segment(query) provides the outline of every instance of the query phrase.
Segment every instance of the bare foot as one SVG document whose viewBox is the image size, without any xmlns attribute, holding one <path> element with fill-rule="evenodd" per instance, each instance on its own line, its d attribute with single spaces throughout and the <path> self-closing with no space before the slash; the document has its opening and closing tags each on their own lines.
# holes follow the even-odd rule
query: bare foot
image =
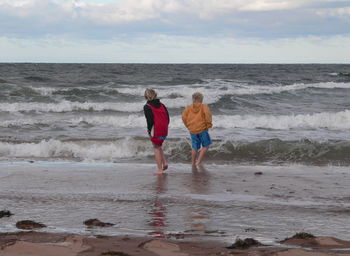
<svg viewBox="0 0 350 256">
<path fill-rule="evenodd" d="M 157 170 L 157 171 L 153 173 L 159 175 L 163 174 L 163 170 Z"/>
<path fill-rule="evenodd" d="M 168 168 L 168 163 L 165 163 L 163 166 L 163 171 L 167 170 Z"/>
</svg>

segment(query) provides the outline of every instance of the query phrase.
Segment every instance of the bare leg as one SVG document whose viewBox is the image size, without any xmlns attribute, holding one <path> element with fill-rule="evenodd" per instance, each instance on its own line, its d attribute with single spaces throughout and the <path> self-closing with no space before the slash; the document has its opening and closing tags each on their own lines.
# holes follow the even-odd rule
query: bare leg
<svg viewBox="0 0 350 256">
<path fill-rule="evenodd" d="M 197 166 L 201 165 L 205 155 L 209 147 L 204 147 L 200 150 L 198 158 L 195 164 L 197 165 L 195 166 Z"/>
<path fill-rule="evenodd" d="M 162 162 L 162 157 L 161 148 L 156 148 L 152 149 L 154 150 L 155 159 L 157 166 L 158 170 L 154 173 L 157 174 L 161 174 L 163 173 Z"/>
<path fill-rule="evenodd" d="M 160 148 L 160 151 L 162 159 L 162 170 L 165 171 L 168 167 L 168 163 L 163 150 L 164 149 Z"/>
<path fill-rule="evenodd" d="M 191 153 L 192 161 L 192 166 L 195 166 L 196 165 L 197 157 L 197 153 L 198 151 L 194 149 L 193 148 Z"/>
</svg>

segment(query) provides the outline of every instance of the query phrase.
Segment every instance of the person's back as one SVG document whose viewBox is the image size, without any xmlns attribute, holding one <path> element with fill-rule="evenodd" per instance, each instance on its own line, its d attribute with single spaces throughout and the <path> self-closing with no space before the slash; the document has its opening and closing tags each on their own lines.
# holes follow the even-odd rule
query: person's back
<svg viewBox="0 0 350 256">
<path fill-rule="evenodd" d="M 194 93 L 192 96 L 193 104 L 189 105 L 182 113 L 182 119 L 185 125 L 190 132 L 192 143 L 192 164 L 197 166 L 201 164 L 210 144 L 212 143 L 208 132 L 208 129 L 212 127 L 212 116 L 209 107 L 205 104 L 203 104 L 203 95 L 200 93 Z M 202 146 L 199 155 L 197 155 L 198 151 Z"/>
<path fill-rule="evenodd" d="M 210 111 L 208 106 L 205 104 L 199 102 L 195 102 L 187 107 L 184 111 L 183 114 L 183 121 L 185 125 L 192 134 L 198 134 L 212 127 L 212 120 Z"/>
<path fill-rule="evenodd" d="M 151 141 L 153 145 L 153 150 L 155 155 L 155 159 L 157 164 L 157 168 L 156 174 L 162 174 L 168 167 L 168 163 L 164 154 L 162 147 L 163 143 L 166 138 L 168 134 L 168 127 L 170 120 L 169 114 L 165 106 L 160 101 L 157 97 L 157 93 L 152 89 L 145 89 L 145 98 L 147 102 L 144 107 L 144 113 L 146 118 L 147 124 L 147 131 Z"/>
</svg>

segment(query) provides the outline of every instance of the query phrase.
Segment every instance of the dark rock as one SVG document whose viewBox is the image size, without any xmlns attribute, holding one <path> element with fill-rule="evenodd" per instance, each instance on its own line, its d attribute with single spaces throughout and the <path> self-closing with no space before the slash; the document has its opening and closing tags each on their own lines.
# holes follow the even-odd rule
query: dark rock
<svg viewBox="0 0 350 256">
<path fill-rule="evenodd" d="M 255 172 L 254 175 L 262 175 L 264 173 L 262 172 Z"/>
<path fill-rule="evenodd" d="M 169 234 L 168 233 L 167 238 L 184 239 L 185 238 L 185 234 L 179 233 L 171 234 L 173 233 Z"/>
<path fill-rule="evenodd" d="M 90 219 L 85 221 L 84 220 L 84 224 L 89 227 L 108 227 L 113 226 L 116 224 L 110 223 L 101 222 L 100 220 L 96 219 Z"/>
<path fill-rule="evenodd" d="M 9 217 L 13 215 L 10 211 L 4 210 L 2 211 L 0 211 L 0 218 L 7 217 Z"/>
<path fill-rule="evenodd" d="M 105 252 L 100 255 L 102 256 L 130 256 L 130 255 L 123 252 L 117 251 L 107 251 L 109 252 Z"/>
<path fill-rule="evenodd" d="M 246 227 L 245 232 L 253 232 L 258 231 L 254 228 L 247 228 Z"/>
<path fill-rule="evenodd" d="M 304 232 L 301 232 L 297 233 L 293 236 L 290 238 L 286 238 L 284 241 L 291 239 L 308 239 L 315 238 L 315 236 L 309 233 Z"/>
<path fill-rule="evenodd" d="M 16 227 L 19 229 L 29 230 L 32 229 L 38 229 L 46 227 L 47 226 L 41 223 L 36 222 L 29 220 L 22 220 L 24 221 L 20 221 L 16 223 Z"/>
<path fill-rule="evenodd" d="M 252 238 L 247 238 L 243 240 L 241 239 L 236 239 L 235 243 L 228 247 L 225 248 L 229 249 L 247 249 L 254 246 L 262 246 L 262 244 L 254 239 Z"/>
</svg>

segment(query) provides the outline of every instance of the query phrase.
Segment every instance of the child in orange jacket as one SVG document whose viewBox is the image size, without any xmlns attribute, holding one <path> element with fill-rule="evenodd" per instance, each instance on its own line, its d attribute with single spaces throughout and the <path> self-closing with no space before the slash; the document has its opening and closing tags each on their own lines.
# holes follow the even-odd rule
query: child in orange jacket
<svg viewBox="0 0 350 256">
<path fill-rule="evenodd" d="M 192 165 L 198 167 L 201 165 L 205 155 L 209 147 L 212 143 L 208 131 L 209 128 L 212 128 L 212 116 L 208 105 L 202 103 L 203 101 L 203 94 L 197 92 L 192 95 L 193 104 L 186 107 L 182 114 L 182 119 L 184 124 L 190 132 L 192 143 L 192 150 L 191 154 L 192 158 Z"/>
</svg>

